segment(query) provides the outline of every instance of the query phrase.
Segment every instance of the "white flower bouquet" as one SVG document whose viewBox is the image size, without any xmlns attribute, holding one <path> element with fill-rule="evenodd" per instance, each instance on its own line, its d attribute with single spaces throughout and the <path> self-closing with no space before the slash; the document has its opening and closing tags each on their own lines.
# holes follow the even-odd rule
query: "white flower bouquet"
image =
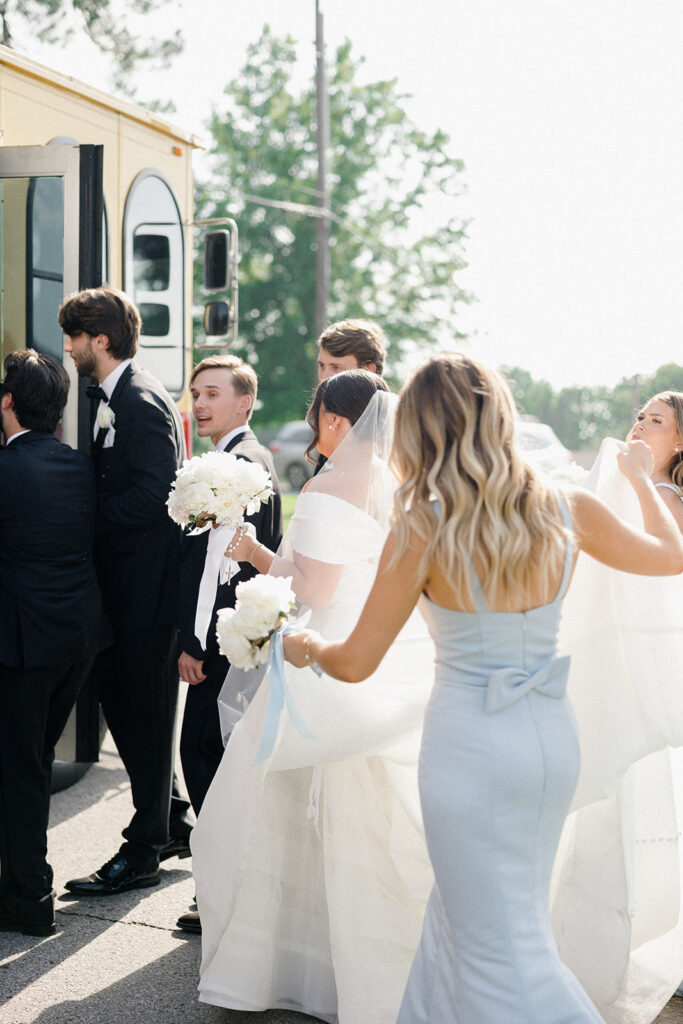
<svg viewBox="0 0 683 1024">
<path fill-rule="evenodd" d="M 277 577 L 266 575 L 260 575 L 239 584 L 236 589 L 236 604 L 234 609 L 221 609 L 218 613 L 216 632 L 220 651 L 236 668 L 253 669 L 267 662 L 271 637 L 276 630 L 288 621 L 289 615 L 295 606 L 295 595 L 291 588 L 292 577 Z"/>
<path fill-rule="evenodd" d="M 212 451 L 185 461 L 178 471 L 166 504 L 171 518 L 187 532 L 213 523 L 228 526 L 235 530 L 242 525 L 245 516 L 256 512 L 260 504 L 268 501 L 273 492 L 270 474 L 261 465 L 238 458 L 231 453 Z"/>
</svg>

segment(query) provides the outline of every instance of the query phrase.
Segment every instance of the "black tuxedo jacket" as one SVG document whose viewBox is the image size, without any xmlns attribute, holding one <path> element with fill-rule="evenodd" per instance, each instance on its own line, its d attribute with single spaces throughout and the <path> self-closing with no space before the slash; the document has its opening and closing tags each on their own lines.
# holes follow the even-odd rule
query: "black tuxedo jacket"
<svg viewBox="0 0 683 1024">
<path fill-rule="evenodd" d="M 9 446 L 0 450 L 0 663 L 15 669 L 65 665 L 87 657 L 100 616 L 100 599 L 92 556 L 95 516 L 95 481 L 90 458 L 58 441 L 54 435 L 38 431 L 30 431 L 15 438 Z"/>
<path fill-rule="evenodd" d="M 133 361 L 122 374 L 108 403 L 115 416 L 113 446 L 93 452 L 97 479 L 98 501 L 95 560 L 106 611 L 115 628 L 125 627 L 145 630 L 155 625 L 175 622 L 180 561 L 180 547 L 177 528 L 168 515 L 166 503 L 176 471 L 182 462 L 185 452 L 181 421 L 172 398 L 156 378 Z"/>
<path fill-rule="evenodd" d="M 258 571 L 247 563 L 240 563 L 241 572 L 228 583 L 218 587 L 212 618 L 207 635 L 207 650 L 203 649 L 195 634 L 195 618 L 199 589 L 203 573 L 208 542 L 208 531 L 196 537 L 184 537 L 179 610 L 179 653 L 184 651 L 200 660 L 205 660 L 207 653 L 217 651 L 215 628 L 218 609 L 235 606 L 235 589 L 239 583 L 256 575 Z M 253 524 L 259 541 L 274 552 L 281 542 L 282 530 L 281 497 L 279 484 L 270 452 L 259 443 L 254 433 L 249 428 L 244 432 L 234 437 L 225 448 L 236 456 L 261 465 L 270 473 L 274 491 L 272 498 L 253 515 L 246 518 L 246 522 Z"/>
</svg>

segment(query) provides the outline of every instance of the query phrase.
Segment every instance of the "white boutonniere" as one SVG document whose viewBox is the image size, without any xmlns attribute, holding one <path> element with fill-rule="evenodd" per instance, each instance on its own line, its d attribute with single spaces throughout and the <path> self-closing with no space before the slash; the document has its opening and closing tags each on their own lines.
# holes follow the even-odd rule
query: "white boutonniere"
<svg viewBox="0 0 683 1024">
<path fill-rule="evenodd" d="M 115 424 L 115 414 L 113 409 L 108 405 L 104 405 L 98 410 L 97 422 L 98 428 L 110 429 Z"/>
</svg>

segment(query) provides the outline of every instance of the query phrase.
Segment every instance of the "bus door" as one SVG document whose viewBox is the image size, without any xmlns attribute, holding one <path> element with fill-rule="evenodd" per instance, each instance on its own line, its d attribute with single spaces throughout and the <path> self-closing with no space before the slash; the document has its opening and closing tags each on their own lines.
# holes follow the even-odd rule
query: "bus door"
<svg viewBox="0 0 683 1024">
<path fill-rule="evenodd" d="M 62 422 L 62 439 L 75 448 L 90 450 L 90 404 L 84 393 L 85 381 L 79 380 L 71 358 L 64 359 L 63 336 L 56 317 L 62 297 L 80 288 L 97 286 L 102 282 L 103 232 L 102 146 L 80 145 L 60 142 L 36 147 L 0 147 L 0 365 L 9 352 L 31 347 L 62 360 L 71 378 L 70 396 Z M 68 762 L 96 760 L 99 747 L 99 715 L 93 693 L 85 690 L 59 744 L 57 757 Z"/>
</svg>

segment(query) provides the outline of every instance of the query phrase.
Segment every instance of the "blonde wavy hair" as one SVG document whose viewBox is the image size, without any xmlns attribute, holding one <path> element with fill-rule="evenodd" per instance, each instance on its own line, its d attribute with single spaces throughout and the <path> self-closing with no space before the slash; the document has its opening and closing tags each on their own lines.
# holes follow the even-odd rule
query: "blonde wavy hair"
<svg viewBox="0 0 683 1024">
<path fill-rule="evenodd" d="M 649 401 L 660 400 L 667 404 L 673 410 L 679 440 L 683 445 L 683 392 L 673 390 L 669 390 L 654 395 Z M 669 476 L 681 495 L 683 495 L 683 449 L 672 457 L 668 467 Z"/>
<path fill-rule="evenodd" d="M 567 537 L 555 491 L 545 486 L 519 454 L 515 445 L 515 407 L 510 391 L 500 375 L 464 355 L 457 353 L 432 358 L 413 373 L 401 392 L 397 410 L 391 464 L 399 480 L 393 511 L 393 529 L 397 538 L 397 558 L 408 548 L 411 530 L 427 543 L 420 569 L 425 572 L 433 561 L 438 562 L 465 604 L 474 609 L 469 570 L 471 557 L 480 569 L 482 588 L 489 607 L 541 596 L 541 604 L 553 600 L 564 560 Z M 438 499 L 440 515 L 434 510 L 433 499 Z"/>
</svg>

